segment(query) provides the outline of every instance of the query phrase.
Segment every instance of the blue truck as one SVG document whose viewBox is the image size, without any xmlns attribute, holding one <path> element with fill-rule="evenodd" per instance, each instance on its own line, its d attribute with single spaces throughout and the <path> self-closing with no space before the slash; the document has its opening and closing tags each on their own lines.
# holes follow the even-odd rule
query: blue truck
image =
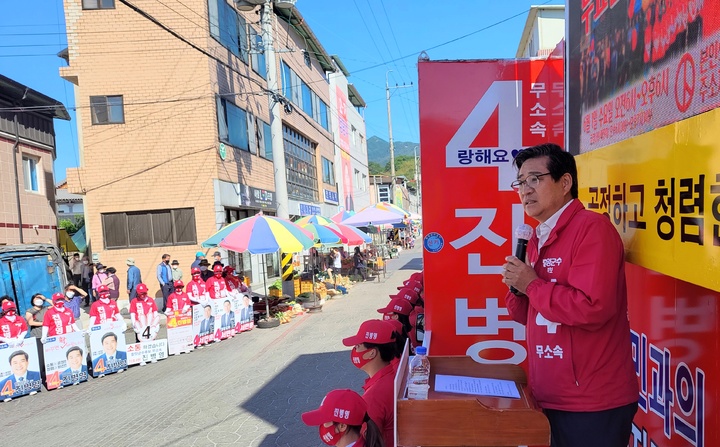
<svg viewBox="0 0 720 447">
<path fill-rule="evenodd" d="M 55 293 L 63 291 L 68 282 L 67 275 L 67 266 L 58 248 L 52 245 L 44 244 L 28 244 L 24 245 L 0 245 L 0 296 L 8 295 L 17 303 L 19 315 L 24 315 L 26 310 L 30 308 L 32 295 L 40 293 L 49 298 Z"/>
</svg>

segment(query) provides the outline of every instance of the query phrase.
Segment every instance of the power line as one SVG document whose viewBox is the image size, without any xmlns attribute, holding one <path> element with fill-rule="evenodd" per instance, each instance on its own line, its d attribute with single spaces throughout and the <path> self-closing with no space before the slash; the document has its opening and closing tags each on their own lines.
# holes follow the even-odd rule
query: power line
<svg viewBox="0 0 720 447">
<path fill-rule="evenodd" d="M 526 8 L 526 10 L 498 21 L 466 34 L 458 37 L 424 49 L 420 51 L 411 53 L 389 61 L 355 70 L 353 73 L 357 73 L 379 67 L 388 63 L 394 62 L 405 59 L 409 57 L 416 56 L 423 51 L 429 51 L 458 41 L 487 30 L 513 19 L 526 14 L 531 10 Z M 544 5 L 550 3 L 551 0 L 547 0 L 539 5 Z"/>
</svg>

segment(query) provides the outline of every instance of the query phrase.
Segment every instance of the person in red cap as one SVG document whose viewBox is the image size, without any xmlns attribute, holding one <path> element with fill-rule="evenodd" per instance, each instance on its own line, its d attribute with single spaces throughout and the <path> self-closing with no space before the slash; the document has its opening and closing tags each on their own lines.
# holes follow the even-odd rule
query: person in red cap
<svg viewBox="0 0 720 447">
<path fill-rule="evenodd" d="M 422 336 L 419 341 L 416 328 L 419 314 L 424 314 L 424 303 L 417 290 L 407 286 L 405 288 L 399 288 L 398 294 L 389 296 L 393 299 L 398 298 L 407 300 L 413 307 L 408 317 L 408 322 L 411 328 L 407 334 L 411 341 L 413 348 L 419 346 L 422 342 Z"/>
<path fill-rule="evenodd" d="M 222 265 L 216 264 L 213 268 L 213 277 L 209 278 L 206 282 L 206 288 L 209 295 L 211 299 L 216 299 L 225 298 L 227 294 L 227 286 L 225 280 L 222 276 L 223 272 L 223 268 Z"/>
<path fill-rule="evenodd" d="M 188 294 L 183 291 L 184 285 L 182 281 L 174 281 L 174 291 L 168 298 L 168 304 L 166 314 L 170 315 L 176 312 L 185 314 L 190 312 L 192 304 L 188 295 Z"/>
<path fill-rule="evenodd" d="M 65 307 L 65 296 L 61 293 L 54 293 L 52 297 L 53 306 L 46 312 L 43 320 L 43 324 L 41 342 L 45 343 L 48 337 L 52 337 L 80 330 L 75 323 L 75 319 L 71 310 Z"/>
<path fill-rule="evenodd" d="M 383 438 L 380 430 L 369 415 L 366 402 L 358 393 L 349 389 L 337 389 L 329 392 L 322 401 L 318 409 L 303 413 L 301 417 L 304 423 L 309 426 L 318 426 L 321 440 L 327 445 L 342 447 L 390 447 L 394 443 L 388 444 L 383 442 Z"/>
<path fill-rule="evenodd" d="M 188 296 L 193 303 L 202 303 L 206 302 L 209 298 L 207 293 L 207 289 L 205 281 L 201 278 L 201 270 L 197 267 L 192 267 L 191 272 L 192 280 L 187 284 L 186 288 L 186 292 Z"/>
<path fill-rule="evenodd" d="M 154 340 L 159 330 L 159 316 L 157 306 L 154 299 L 148 296 L 148 289 L 146 285 L 142 283 L 136 287 L 136 296 L 130 304 L 129 308 L 132 325 L 136 335 L 136 342 Z"/>
<path fill-rule="evenodd" d="M 249 290 L 244 282 L 243 278 L 237 276 L 235 270 L 232 266 L 225 266 L 223 272 L 223 274 L 225 279 L 228 292 L 246 293 Z"/>
<path fill-rule="evenodd" d="M 369 415 L 382 431 L 386 446 L 394 444 L 394 407 L 393 400 L 395 369 L 391 361 L 397 357 L 397 344 L 394 325 L 384 320 L 367 320 L 361 324 L 356 335 L 342 340 L 343 344 L 348 347 L 352 346 L 351 357 L 353 365 L 365 372 L 369 377 L 363 386 L 364 392 L 363 398 L 367 402 Z"/>
<path fill-rule="evenodd" d="M 20 345 L 28 332 L 28 326 L 24 318 L 17 316 L 17 308 L 14 302 L 10 300 L 2 301 L 2 317 L 0 317 L 0 342 L 9 344 L 10 345 Z"/>
<path fill-rule="evenodd" d="M 115 320 L 124 322 L 124 319 L 120 313 L 117 305 L 117 301 L 110 298 L 110 291 L 107 285 L 100 285 L 97 290 L 99 299 L 91 305 L 89 316 L 89 327 L 111 321 Z"/>
<path fill-rule="evenodd" d="M 382 313 L 384 320 L 394 319 L 400 321 L 403 326 L 403 333 L 405 336 L 409 336 L 409 332 L 413 329 L 409 321 L 409 316 L 413 308 L 412 304 L 406 299 L 402 298 L 393 298 L 385 307 L 377 310 L 377 312 Z"/>
</svg>

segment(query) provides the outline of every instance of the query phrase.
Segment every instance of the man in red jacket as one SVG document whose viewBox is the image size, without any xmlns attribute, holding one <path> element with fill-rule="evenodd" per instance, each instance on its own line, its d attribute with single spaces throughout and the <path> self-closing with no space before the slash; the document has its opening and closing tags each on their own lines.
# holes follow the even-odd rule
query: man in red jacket
<svg viewBox="0 0 720 447">
<path fill-rule="evenodd" d="M 528 244 L 526 261 L 510 256 L 504 266 L 503 282 L 517 290 L 506 295 L 506 304 L 512 319 L 526 325 L 529 356 L 529 380 L 532 393 L 550 421 L 552 447 L 624 447 L 628 444 L 638 399 L 638 384 L 632 360 L 623 246 L 617 231 L 607 217 L 585 210 L 578 198 L 577 168 L 573 156 L 554 144 L 545 144 L 520 151 L 513 162 L 519 172 L 512 186 L 518 192 L 526 214 L 539 223 Z"/>
</svg>

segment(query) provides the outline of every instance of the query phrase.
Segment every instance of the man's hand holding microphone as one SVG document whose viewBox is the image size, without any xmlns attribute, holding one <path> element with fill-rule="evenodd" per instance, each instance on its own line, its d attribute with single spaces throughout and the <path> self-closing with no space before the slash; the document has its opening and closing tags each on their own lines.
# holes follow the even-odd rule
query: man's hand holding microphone
<svg viewBox="0 0 720 447">
<path fill-rule="evenodd" d="M 509 286 L 512 293 L 519 296 L 524 295 L 528 286 L 533 280 L 537 278 L 537 274 L 532 267 L 525 263 L 527 244 L 532 235 L 532 227 L 524 223 L 516 229 L 515 234 L 517 241 L 515 256 L 509 256 L 505 258 L 506 262 L 503 266 L 503 277 L 502 282 Z"/>
</svg>

